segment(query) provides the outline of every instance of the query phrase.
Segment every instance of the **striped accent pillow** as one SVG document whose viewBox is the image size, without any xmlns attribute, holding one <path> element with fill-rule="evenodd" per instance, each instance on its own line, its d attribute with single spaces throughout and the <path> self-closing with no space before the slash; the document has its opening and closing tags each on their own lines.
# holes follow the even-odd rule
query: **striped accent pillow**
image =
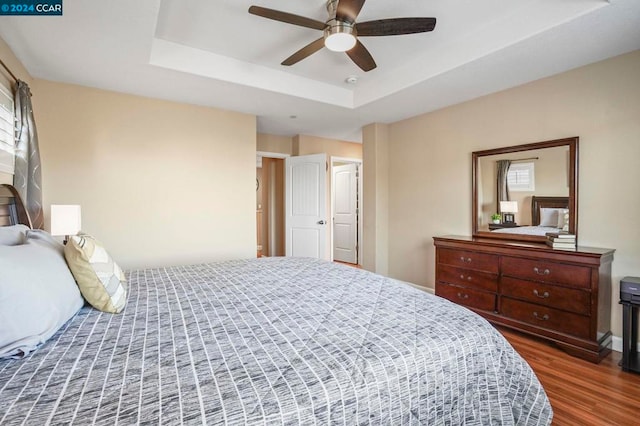
<svg viewBox="0 0 640 426">
<path fill-rule="evenodd" d="M 65 247 L 65 258 L 83 296 L 93 307 L 104 312 L 120 313 L 126 304 L 127 292 L 126 280 L 122 271 L 100 243 L 88 234 L 81 233 L 76 236 L 71 237 Z"/>
</svg>

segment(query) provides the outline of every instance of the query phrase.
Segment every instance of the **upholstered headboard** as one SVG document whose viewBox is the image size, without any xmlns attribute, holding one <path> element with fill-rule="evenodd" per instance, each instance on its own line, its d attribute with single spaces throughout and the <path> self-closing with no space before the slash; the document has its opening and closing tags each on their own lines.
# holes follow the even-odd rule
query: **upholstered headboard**
<svg viewBox="0 0 640 426">
<path fill-rule="evenodd" d="M 559 197 L 537 196 L 533 196 L 531 205 L 532 209 L 532 223 L 535 227 L 540 224 L 540 208 L 562 208 L 569 209 L 569 197 Z"/>
<path fill-rule="evenodd" d="M 4 184 L 0 184 L 0 226 L 6 226 L 18 224 L 23 224 L 32 229 L 32 224 L 29 216 L 20 196 L 17 191 L 12 185 Z"/>
</svg>

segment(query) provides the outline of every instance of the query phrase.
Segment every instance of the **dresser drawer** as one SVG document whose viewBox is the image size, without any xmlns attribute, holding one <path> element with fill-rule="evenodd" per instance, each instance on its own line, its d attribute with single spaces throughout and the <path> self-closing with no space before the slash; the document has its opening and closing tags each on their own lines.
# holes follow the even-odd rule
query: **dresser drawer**
<svg viewBox="0 0 640 426">
<path fill-rule="evenodd" d="M 439 249 L 437 252 L 437 263 L 449 265 L 462 268 L 488 272 L 497 274 L 499 269 L 499 257 L 495 255 L 452 249 Z"/>
<path fill-rule="evenodd" d="M 563 287 L 536 282 L 515 279 L 508 277 L 503 277 L 501 281 L 501 294 L 507 296 L 528 301 L 546 306 L 560 309 L 586 315 L 590 315 L 590 309 L 591 293 L 587 291 Z"/>
<path fill-rule="evenodd" d="M 526 259 L 505 256 L 502 260 L 502 272 L 503 276 L 507 276 L 545 282 L 562 284 L 573 287 L 590 288 L 591 284 L 591 269 L 587 267 L 575 266 L 540 260 Z"/>
<path fill-rule="evenodd" d="M 495 311 L 496 299 L 496 295 L 494 294 L 463 287 L 455 286 L 438 282 L 436 285 L 436 295 L 447 299 L 455 303 L 487 311 Z"/>
<path fill-rule="evenodd" d="M 563 311 L 556 309 L 503 297 L 501 300 L 501 315 L 533 325 L 545 328 L 585 339 L 589 339 L 590 321 L 589 317 Z"/>
<path fill-rule="evenodd" d="M 497 292 L 497 281 L 498 275 L 491 273 L 459 268 L 447 265 L 438 265 L 437 270 L 437 280 L 473 288 L 487 290 L 485 291 Z"/>
<path fill-rule="evenodd" d="M 436 293 L 454 302 L 471 307 L 488 320 L 553 341 L 572 354 L 593 362 L 598 362 L 610 352 L 611 294 L 611 266 L 614 250 L 580 247 L 574 251 L 551 250 L 543 243 L 536 243 L 463 236 L 433 237 L 436 250 Z M 490 278 L 497 275 L 497 291 Z M 473 284 L 468 282 L 469 275 Z"/>
</svg>

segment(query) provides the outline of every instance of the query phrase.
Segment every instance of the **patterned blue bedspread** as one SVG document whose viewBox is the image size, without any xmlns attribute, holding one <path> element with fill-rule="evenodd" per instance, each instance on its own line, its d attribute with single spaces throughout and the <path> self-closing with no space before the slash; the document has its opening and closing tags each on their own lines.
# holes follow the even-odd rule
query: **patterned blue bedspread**
<svg viewBox="0 0 640 426">
<path fill-rule="evenodd" d="M 190 266 L 132 271 L 127 274 L 131 291 L 123 314 L 105 314 L 86 306 L 47 343 L 23 360 L 0 360 L 0 425 L 29 424 L 245 424 L 382 424 L 477 425 L 500 424 L 534 425 L 551 423 L 552 412 L 548 399 L 532 370 L 492 326 L 472 312 L 408 285 L 365 271 L 313 259 L 291 258 L 262 258 Z"/>
</svg>

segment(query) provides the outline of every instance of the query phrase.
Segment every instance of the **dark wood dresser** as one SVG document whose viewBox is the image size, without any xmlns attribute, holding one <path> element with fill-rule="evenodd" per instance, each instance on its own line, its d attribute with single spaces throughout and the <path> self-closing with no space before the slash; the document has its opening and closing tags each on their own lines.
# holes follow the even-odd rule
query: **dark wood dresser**
<svg viewBox="0 0 640 426">
<path fill-rule="evenodd" d="M 611 266 L 614 250 L 580 247 L 575 251 L 554 250 L 541 243 L 525 243 L 502 240 L 456 236 L 434 237 L 436 252 L 436 294 L 473 310 L 493 323 L 538 336 L 553 342 L 570 354 L 594 362 L 598 362 L 611 351 Z"/>
</svg>

